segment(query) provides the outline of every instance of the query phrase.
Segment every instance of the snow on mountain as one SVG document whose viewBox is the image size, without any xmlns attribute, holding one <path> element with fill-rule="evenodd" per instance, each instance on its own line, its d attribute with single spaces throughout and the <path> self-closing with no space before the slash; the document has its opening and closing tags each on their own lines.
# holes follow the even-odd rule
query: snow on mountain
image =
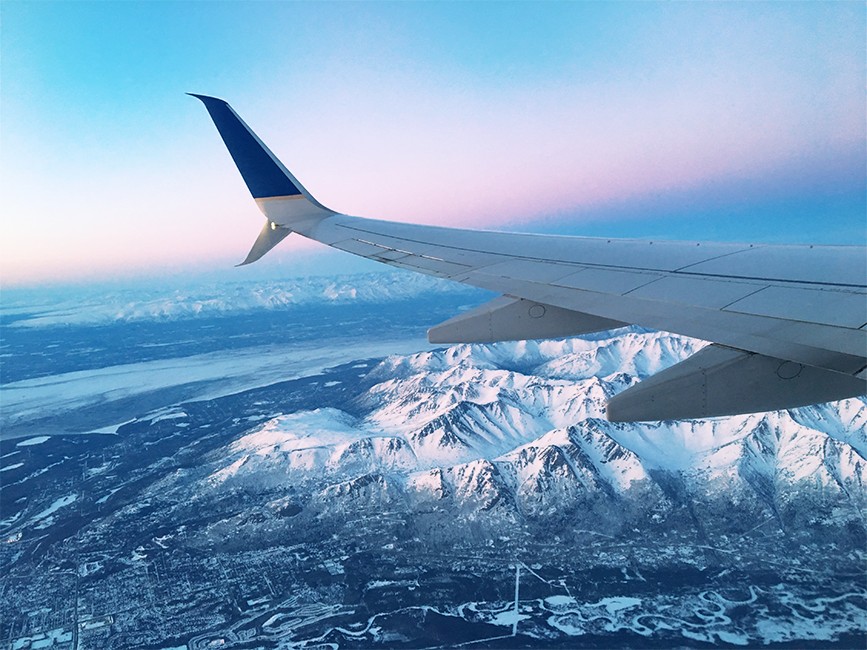
<svg viewBox="0 0 867 650">
<path fill-rule="evenodd" d="M 319 501 L 327 506 L 335 504 L 339 510 L 341 506 L 348 506 L 356 508 L 372 508 L 380 509 L 396 501 L 400 498 L 401 489 L 396 485 L 386 475 L 376 472 L 372 472 L 327 486 L 319 495 Z"/>
<path fill-rule="evenodd" d="M 418 495 L 437 501 L 453 496 L 453 488 L 446 479 L 446 471 L 439 467 L 432 469 L 411 474 L 407 477 L 407 489 L 414 492 Z"/>
<path fill-rule="evenodd" d="M 753 501 L 777 513 L 804 488 L 860 502 L 864 496 L 867 407 L 863 398 L 789 411 L 700 420 L 628 424 L 607 422 L 603 417 L 605 399 L 646 374 L 675 363 L 704 344 L 670 334 L 629 329 L 580 339 L 457 346 L 384 360 L 368 374 L 376 383 L 356 401 L 363 415 L 355 418 L 335 409 L 297 413 L 273 419 L 236 441 L 211 477 L 214 484 L 246 476 L 285 481 L 301 475 L 323 482 L 322 504 L 393 504 L 400 494 L 468 512 L 484 512 L 512 505 L 524 513 L 545 514 L 596 498 L 621 499 L 638 489 L 646 498 L 663 500 L 678 492 Z"/>
<path fill-rule="evenodd" d="M 354 418 L 340 410 L 327 408 L 284 415 L 266 422 L 233 443 L 220 461 L 229 463 L 211 474 L 210 481 L 217 485 L 233 479 L 269 480 L 273 482 L 286 482 L 309 474 L 316 477 L 326 473 L 357 473 L 374 471 L 380 468 L 390 470 L 408 470 L 415 467 L 416 461 L 412 449 L 403 439 L 389 436 L 377 436 L 366 430 L 358 428 Z"/>
<path fill-rule="evenodd" d="M 863 435 L 867 428 L 867 403 L 863 400 L 849 399 L 834 403 L 817 405 L 807 409 L 801 409 L 790 411 L 791 417 L 797 422 L 805 426 L 825 433 L 836 440 L 846 443 L 855 449 L 861 457 L 867 458 L 867 436 Z"/>
<path fill-rule="evenodd" d="M 599 472 L 592 462 L 586 462 L 586 457 L 570 438 L 569 430 L 559 429 L 551 432 L 498 458 L 497 462 L 509 476 L 517 499 L 524 509 L 535 510 L 553 510 L 565 503 L 573 502 L 584 492 L 604 489 L 604 480 L 600 480 Z"/>
<path fill-rule="evenodd" d="M 446 475 L 453 488 L 453 493 L 457 501 L 465 505 L 471 505 L 482 510 L 490 510 L 506 499 L 509 492 L 508 485 L 498 465 L 485 458 L 481 458 L 462 464 L 453 466 L 447 470 Z"/>
<path fill-rule="evenodd" d="M 562 341 L 560 346 L 542 346 L 547 353 L 544 362 L 534 369 L 534 374 L 565 379 L 579 379 L 591 376 L 610 377 L 619 373 L 640 378 L 649 376 L 693 354 L 705 346 L 706 342 L 679 336 L 672 336 L 663 332 L 644 332 L 637 328 L 620 329 L 621 336 L 605 338 L 578 338 Z"/>
<path fill-rule="evenodd" d="M 499 401 L 479 404 L 465 399 L 419 428 L 414 427 L 407 433 L 407 437 L 421 458 L 429 462 L 448 460 L 457 461 L 473 458 L 495 456 L 498 451 L 511 448 L 535 434 L 540 434 L 546 427 L 547 422 L 542 418 L 535 418 L 517 406 Z"/>
<path fill-rule="evenodd" d="M 339 471 L 350 472 L 369 472 L 380 469 L 389 470 L 405 470 L 414 469 L 417 463 L 416 457 L 411 446 L 403 438 L 390 436 L 362 438 L 348 444 L 337 447 L 335 453 L 329 461 L 329 465 Z"/>
</svg>

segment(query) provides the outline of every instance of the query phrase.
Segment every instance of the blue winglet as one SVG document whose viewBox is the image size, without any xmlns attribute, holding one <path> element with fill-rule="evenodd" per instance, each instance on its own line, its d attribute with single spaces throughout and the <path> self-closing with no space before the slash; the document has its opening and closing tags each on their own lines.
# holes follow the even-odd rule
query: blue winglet
<svg viewBox="0 0 867 650">
<path fill-rule="evenodd" d="M 260 141 L 224 100 L 212 97 L 191 93 L 187 93 L 203 102 L 254 199 L 281 196 L 289 196 L 303 194 L 300 190 L 286 174 L 274 156 Z"/>
</svg>

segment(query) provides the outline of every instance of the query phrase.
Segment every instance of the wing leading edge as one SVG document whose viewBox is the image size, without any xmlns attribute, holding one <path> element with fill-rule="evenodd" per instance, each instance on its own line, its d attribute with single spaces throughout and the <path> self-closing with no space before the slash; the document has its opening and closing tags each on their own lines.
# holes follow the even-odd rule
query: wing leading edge
<svg viewBox="0 0 867 650">
<path fill-rule="evenodd" d="M 784 246 L 606 239 L 492 232 L 379 221 L 338 214 L 316 201 L 224 100 L 195 94 L 204 103 L 266 222 L 244 264 L 256 261 L 292 232 L 375 261 L 500 292 L 504 296 L 429 330 L 430 342 L 480 342 L 568 336 L 635 324 L 712 341 L 713 345 L 610 399 L 609 420 L 634 421 L 718 416 L 794 407 L 867 394 L 867 249 L 855 246 Z"/>
</svg>

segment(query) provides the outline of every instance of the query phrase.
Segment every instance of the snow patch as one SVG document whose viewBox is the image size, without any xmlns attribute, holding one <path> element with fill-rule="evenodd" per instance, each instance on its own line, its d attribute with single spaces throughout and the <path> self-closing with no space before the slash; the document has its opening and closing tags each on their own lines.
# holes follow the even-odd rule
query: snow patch
<svg viewBox="0 0 867 650">
<path fill-rule="evenodd" d="M 31 446 L 41 444 L 49 440 L 50 436 L 39 436 L 32 438 L 18 442 L 16 446 L 20 447 L 27 446 Z"/>
<path fill-rule="evenodd" d="M 71 495 L 66 495 L 57 499 L 47 508 L 33 517 L 33 520 L 38 521 L 48 517 L 58 510 L 71 504 L 77 500 L 77 494 L 69 494 Z"/>
</svg>

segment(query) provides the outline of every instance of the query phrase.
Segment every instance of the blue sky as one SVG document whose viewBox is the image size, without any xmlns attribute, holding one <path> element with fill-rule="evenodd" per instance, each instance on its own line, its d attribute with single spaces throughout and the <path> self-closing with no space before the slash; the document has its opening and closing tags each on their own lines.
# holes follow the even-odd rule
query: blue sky
<svg viewBox="0 0 867 650">
<path fill-rule="evenodd" d="M 1 3 L 0 74 L 0 276 L 5 286 L 226 267 L 243 258 L 262 220 L 200 104 L 183 93 L 201 92 L 226 98 L 322 203 L 349 214 L 418 222 L 591 235 L 864 244 L 866 143 L 864 3 L 454 3 L 14 2 Z M 344 255 L 321 256 L 320 247 L 291 238 L 259 265 L 306 272 L 320 264 L 324 272 L 352 265 Z"/>
</svg>

